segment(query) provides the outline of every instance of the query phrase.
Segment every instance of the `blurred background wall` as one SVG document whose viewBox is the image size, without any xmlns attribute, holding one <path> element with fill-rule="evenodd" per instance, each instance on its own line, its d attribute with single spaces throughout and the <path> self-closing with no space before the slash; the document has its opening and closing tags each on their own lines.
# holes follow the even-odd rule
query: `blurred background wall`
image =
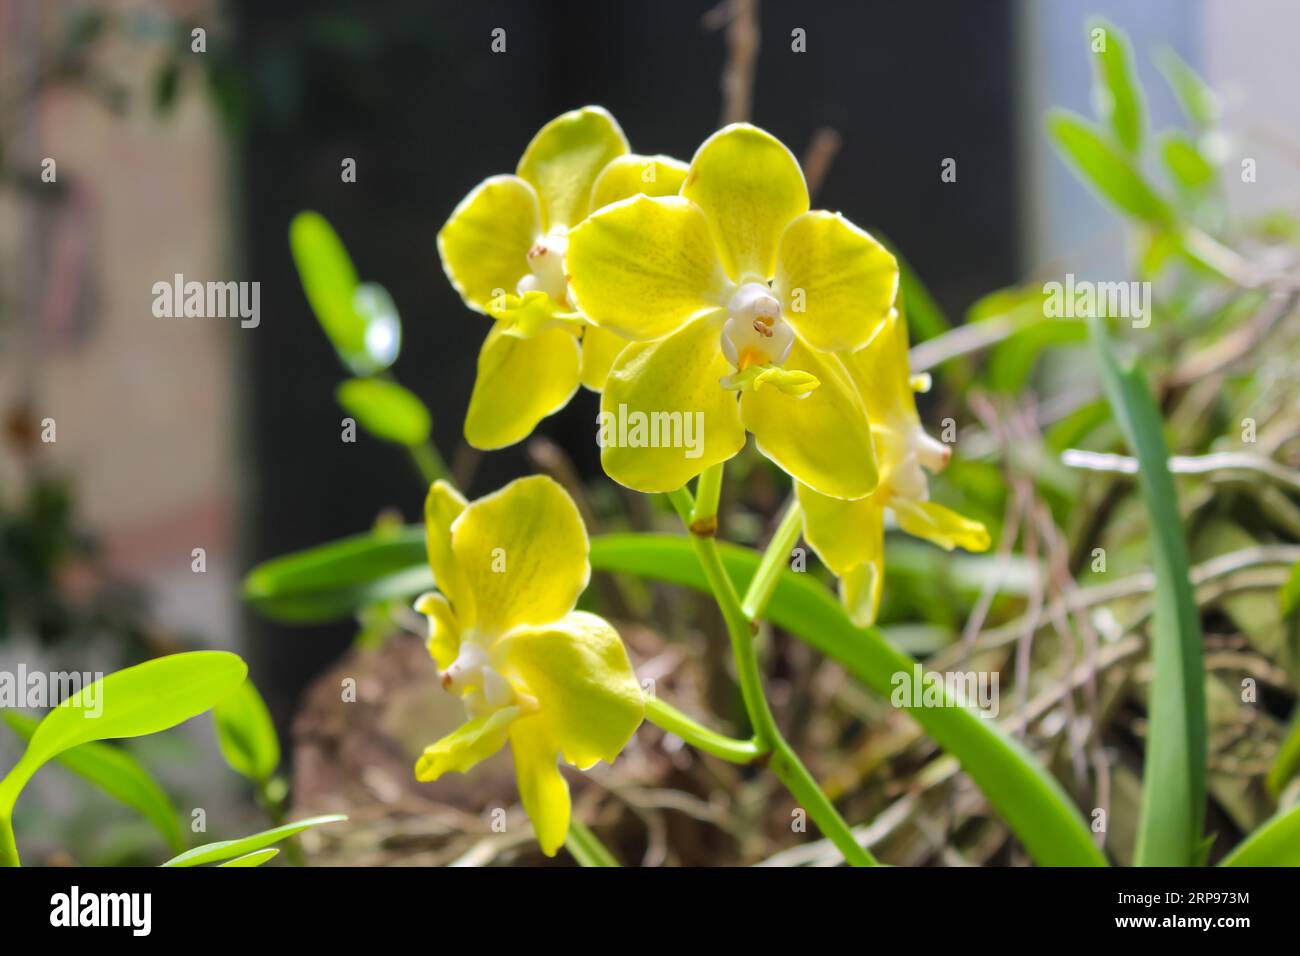
<svg viewBox="0 0 1300 956">
<path fill-rule="evenodd" d="M 724 37 L 704 24 L 712 4 L 375 0 L 368 2 L 103 2 L 0 0 L 0 82 L 4 188 L 0 192 L 0 401 L 10 425 L 0 485 L 11 498 L 37 472 L 71 475 L 79 522 L 101 539 L 107 572 L 142 585 L 155 629 L 176 643 L 242 648 L 283 724 L 306 682 L 352 639 L 351 627 L 285 630 L 247 615 L 236 600 L 239 576 L 257 560 L 367 528 L 385 503 L 416 520 L 423 491 L 398 451 L 367 439 L 344 445 L 332 388 L 344 376 L 308 310 L 287 252 L 287 223 L 298 210 L 314 207 L 334 222 L 363 276 L 393 293 L 407 332 L 397 374 L 434 409 L 439 447 L 453 455 L 486 322 L 463 307 L 440 272 L 433 237 L 457 201 L 485 175 L 512 170 L 532 132 L 557 113 L 593 101 L 613 110 L 636 150 L 688 157 L 718 123 Z M 1049 103 L 1085 109 L 1089 71 L 1081 41 L 1086 15 L 1101 11 L 1130 31 L 1147 75 L 1151 45 L 1163 40 L 1229 92 L 1228 107 L 1300 129 L 1299 66 L 1280 23 L 1300 21 L 1300 10 L 1286 0 L 1217 0 L 823 3 L 765 0 L 754 117 L 802 155 L 819 128 L 835 129 L 842 144 L 816 201 L 891 239 L 955 317 L 977 297 L 1090 244 L 1105 246 L 1105 215 L 1051 154 L 1038 131 Z M 180 273 L 191 279 L 260 281 L 261 325 L 242 330 L 234 320 L 158 319 L 151 314 L 152 285 Z M 587 394 L 541 428 L 595 475 L 595 399 Z M 1272 164 L 1294 164 L 1299 141 L 1271 128 L 1245 147 L 1259 153 L 1261 204 Z M 469 491 L 477 495 L 530 467 L 520 447 L 483 458 Z M 31 634 L 9 633 L 0 645 L 1 664 L 31 653 Z M 57 421 L 57 442 L 33 443 L 19 434 L 48 417 Z M 1172 120 L 1172 103 L 1152 76 L 1156 123 Z M 957 182 L 940 181 L 943 159 L 957 159 Z M 356 159 L 357 182 L 341 182 L 342 159 Z M 57 182 L 40 181 L 44 158 L 57 160 Z M 491 30 L 506 30 L 506 53 L 491 52 Z M 791 51 L 793 29 L 806 30 L 807 53 Z M 205 30 L 206 51 L 192 51 L 192 29 Z M 206 571 L 193 570 L 193 548 L 205 548 Z"/>
</svg>

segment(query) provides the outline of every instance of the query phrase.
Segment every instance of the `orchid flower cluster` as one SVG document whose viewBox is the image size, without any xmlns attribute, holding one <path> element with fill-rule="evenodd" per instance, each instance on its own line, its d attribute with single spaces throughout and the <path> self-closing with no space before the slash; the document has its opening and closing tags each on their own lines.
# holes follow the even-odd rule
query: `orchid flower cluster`
<svg viewBox="0 0 1300 956">
<path fill-rule="evenodd" d="M 438 233 L 437 246 L 446 275 L 468 307 L 490 319 L 464 426 L 466 440 L 479 450 L 499 449 L 521 441 L 584 387 L 601 394 L 601 413 L 699 416 L 702 444 L 692 456 L 661 442 L 602 442 L 601 463 L 609 478 L 637 492 L 675 494 L 740 453 L 752 433 L 758 451 L 793 478 L 807 541 L 840 581 L 841 600 L 856 624 L 874 622 L 882 594 L 884 512 L 892 512 L 900 528 L 946 548 L 987 549 L 985 527 L 929 500 L 926 473 L 943 469 L 951 450 L 922 430 L 913 394 L 927 384 L 910 373 L 896 259 L 881 243 L 837 213 L 811 209 L 804 173 L 788 148 L 769 133 L 748 124 L 732 124 L 706 139 L 689 164 L 669 157 L 633 154 L 619 124 L 604 108 L 586 107 L 552 119 L 529 142 L 513 175 L 493 175 L 471 190 Z M 470 767 L 510 743 L 522 801 L 545 853 L 554 855 L 570 830 L 570 799 L 559 760 L 583 769 L 618 756 L 645 716 L 645 704 L 621 639 L 609 621 L 573 609 L 590 576 L 587 532 L 570 497 L 549 478 L 533 476 L 469 504 L 445 481 L 433 484 L 426 507 L 428 553 L 438 590 L 421 596 L 415 608 L 429 618 L 429 646 L 446 689 L 464 700 L 468 722 L 426 749 L 415 770 L 421 781 Z"/>
</svg>

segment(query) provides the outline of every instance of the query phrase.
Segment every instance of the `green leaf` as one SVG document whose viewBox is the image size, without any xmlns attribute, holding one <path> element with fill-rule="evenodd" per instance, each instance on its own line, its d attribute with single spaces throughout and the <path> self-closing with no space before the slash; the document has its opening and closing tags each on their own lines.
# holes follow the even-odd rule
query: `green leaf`
<svg viewBox="0 0 1300 956">
<path fill-rule="evenodd" d="M 1266 789 L 1277 800 L 1290 781 L 1300 769 L 1300 706 L 1297 707 L 1288 731 L 1279 749 L 1277 756 L 1266 777 Z"/>
<path fill-rule="evenodd" d="M 1130 153 L 1136 154 L 1140 148 L 1145 120 L 1145 111 L 1140 83 L 1135 72 L 1132 53 L 1128 39 L 1124 32 L 1104 19 L 1095 18 L 1089 21 L 1088 26 L 1094 65 L 1094 96 L 1100 119 L 1109 126 L 1117 141 Z M 1098 29 L 1104 31 L 1104 44 L 1098 50 L 1094 37 Z"/>
<path fill-rule="evenodd" d="M 1300 561 L 1293 566 L 1287 582 L 1281 589 L 1279 595 L 1282 616 L 1288 616 L 1300 607 Z"/>
<path fill-rule="evenodd" d="M 1300 803 L 1272 817 L 1248 836 L 1221 861 L 1221 866 L 1246 866 L 1289 867 L 1300 866 Z"/>
<path fill-rule="evenodd" d="M 243 597 L 261 613 L 275 620 L 293 623 L 315 623 L 343 618 L 366 606 L 384 600 L 418 594 L 435 586 L 427 561 L 425 531 L 420 525 L 398 529 L 362 534 L 273 559 L 254 568 L 244 579 Z"/>
<path fill-rule="evenodd" d="M 275 857 L 280 851 L 276 848 L 269 848 L 255 851 L 218 864 L 219 867 L 258 867 Z"/>
<path fill-rule="evenodd" d="M 1213 126 L 1217 121 L 1219 110 L 1216 96 L 1200 77 L 1173 49 L 1166 46 L 1157 49 L 1153 57 L 1159 70 L 1164 76 L 1189 119 L 1199 130 Z"/>
<path fill-rule="evenodd" d="M 610 852 L 586 826 L 575 819 L 571 819 L 569 832 L 565 842 L 566 847 L 581 867 L 596 867 L 613 868 L 621 866 Z"/>
<path fill-rule="evenodd" d="M 962 707 L 908 707 L 925 732 L 958 760 L 1040 865 L 1103 865 L 1107 863 L 1074 805 L 1055 779 L 1018 743 L 1001 732 L 993 722 Z M 895 674 L 912 674 L 917 662 L 888 643 L 876 628 L 856 628 L 830 593 L 804 575 L 783 571 L 765 615 L 775 624 L 796 635 L 821 652 L 841 663 L 853 676 L 887 699 L 892 695 Z M 590 558 L 594 569 L 635 574 L 708 592 L 709 586 L 690 541 L 681 535 L 621 534 L 593 538 Z M 756 571 L 761 557 L 748 549 L 721 543 L 724 565 L 741 592 Z"/>
<path fill-rule="evenodd" d="M 1169 206 L 1146 182 L 1130 158 L 1121 152 L 1084 119 L 1066 110 L 1057 109 L 1049 112 L 1047 123 L 1049 135 L 1063 157 L 1082 181 L 1118 210 L 1139 221 L 1162 225 L 1170 223 L 1173 215 Z"/>
<path fill-rule="evenodd" d="M 396 359 L 400 345 L 400 322 L 389 295 L 378 285 L 360 283 L 356 270 L 340 238 L 323 216 L 313 211 L 304 211 L 295 216 L 290 227 L 290 248 L 307 299 L 323 330 L 343 363 L 353 374 L 368 375 L 388 367 Z"/>
<path fill-rule="evenodd" d="M 166 730 L 206 711 L 230 694 L 246 677 L 247 667 L 237 655 L 219 651 L 199 651 L 161 657 L 111 674 L 89 684 L 48 712 L 36 728 L 20 761 L 0 783 L 0 863 L 18 863 L 9 823 L 14 805 L 24 786 L 42 765 L 74 747 L 97 740 L 140 736 Z"/>
<path fill-rule="evenodd" d="M 1107 401 L 1139 463 L 1139 481 L 1149 520 L 1153 570 L 1156 582 L 1152 630 L 1153 677 L 1151 682 L 1143 796 L 1135 860 L 1141 866 L 1196 866 L 1205 831 L 1207 739 L 1201 626 L 1190 580 L 1188 551 L 1175 487 L 1167 466 L 1168 456 L 1160 414 L 1139 368 L 1122 369 L 1114 355 L 1102 323 L 1092 321 L 1092 337 Z"/>
<path fill-rule="evenodd" d="M 238 689 L 215 707 L 213 711 L 214 726 L 219 746 L 226 761 L 235 771 L 259 784 L 267 782 L 276 771 L 280 758 L 279 742 L 267 706 L 251 680 L 245 680 Z"/>
<path fill-rule="evenodd" d="M 416 395 L 397 383 L 373 378 L 353 378 L 341 383 L 336 390 L 336 398 L 343 409 L 368 431 L 380 439 L 407 446 L 421 445 L 428 440 L 431 428 L 431 416 L 424 404 Z"/>
<path fill-rule="evenodd" d="M 1214 181 L 1216 175 L 1214 167 L 1206 160 L 1190 137 L 1179 131 L 1169 131 L 1161 135 L 1161 157 L 1174 182 L 1181 188 L 1189 192 L 1197 192 Z"/>
<path fill-rule="evenodd" d="M 346 820 L 346 815 L 333 814 L 309 818 L 238 839 L 216 842 L 197 847 L 170 859 L 161 865 L 165 867 L 190 867 L 243 856 L 291 837 L 311 827 Z"/>
<path fill-rule="evenodd" d="M 56 758 L 64 767 L 91 783 L 119 802 L 137 811 L 157 828 L 174 853 L 183 850 L 186 844 L 178 814 L 168 795 L 137 760 L 124 750 L 104 743 L 89 742 L 65 751 Z M 29 741 L 39 724 L 39 719 L 7 709 L 0 712 L 0 717 L 25 741 Z"/>
</svg>

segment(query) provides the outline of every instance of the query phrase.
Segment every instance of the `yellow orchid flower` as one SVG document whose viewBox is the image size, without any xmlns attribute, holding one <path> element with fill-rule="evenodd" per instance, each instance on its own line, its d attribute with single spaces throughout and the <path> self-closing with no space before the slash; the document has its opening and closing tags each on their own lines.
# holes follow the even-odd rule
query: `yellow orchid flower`
<svg viewBox="0 0 1300 956">
<path fill-rule="evenodd" d="M 567 258 L 570 300 L 593 324 L 634 340 L 615 359 L 602 395 L 601 421 L 680 422 L 685 415 L 700 423 L 703 439 L 686 450 L 658 434 L 601 443 L 603 468 L 615 481 L 644 492 L 673 491 L 711 466 L 736 455 L 752 431 L 762 452 L 793 476 L 825 494 L 848 499 L 862 498 L 875 487 L 875 465 L 867 413 L 836 350 L 850 351 L 870 341 L 894 302 L 898 276 L 896 261 L 878 242 L 838 214 L 811 210 L 803 174 L 791 152 L 768 132 L 738 123 L 713 134 L 696 152 L 678 197 L 631 197 L 595 212 L 570 232 Z"/>
<path fill-rule="evenodd" d="M 419 781 L 434 781 L 447 771 L 464 772 L 510 743 L 522 805 L 532 821 L 543 853 L 554 856 L 568 834 L 571 808 L 568 786 L 556 763 L 560 758 L 584 771 L 600 760 L 613 762 L 644 718 L 643 697 L 619 634 L 604 618 L 573 609 L 590 576 L 588 536 L 575 504 L 551 478 L 536 476 L 516 480 L 499 491 L 469 503 L 445 481 L 434 482 L 425 503 L 428 556 L 439 590 L 420 596 L 414 608 L 429 618 L 428 647 L 440 670 L 442 686 L 463 699 L 468 719 L 460 728 L 425 749 L 414 770 Z"/>
<path fill-rule="evenodd" d="M 479 355 L 477 378 L 464 425 L 468 443 L 489 451 L 524 439 L 542 419 L 564 407 L 580 384 L 599 392 L 617 353 L 628 343 L 623 336 L 587 324 L 568 296 L 565 259 L 568 231 L 592 210 L 637 194 L 656 196 L 676 194 L 686 174 L 686 164 L 669 157 L 631 154 L 619 124 L 600 107 L 587 107 L 561 115 L 544 126 L 526 148 L 515 175 L 491 176 L 464 197 L 438 235 L 438 249 L 447 277 L 468 306 L 496 320 Z"/>
<path fill-rule="evenodd" d="M 869 411 L 879 467 L 879 484 L 872 495 L 852 502 L 825 496 L 802 483 L 796 483 L 796 492 L 805 514 L 804 529 L 807 541 L 839 580 L 841 598 L 855 623 L 865 627 L 875 622 L 881 598 L 884 572 L 883 543 L 883 511 L 891 509 L 901 529 L 950 550 L 958 546 L 974 552 L 989 548 L 989 534 L 983 525 L 929 500 L 927 472 L 938 472 L 947 465 L 952 449 L 930 436 L 922 429 L 913 392 L 928 388 L 928 377 L 910 378 L 906 322 L 895 309 L 872 343 L 845 358 L 848 368 Z"/>
</svg>

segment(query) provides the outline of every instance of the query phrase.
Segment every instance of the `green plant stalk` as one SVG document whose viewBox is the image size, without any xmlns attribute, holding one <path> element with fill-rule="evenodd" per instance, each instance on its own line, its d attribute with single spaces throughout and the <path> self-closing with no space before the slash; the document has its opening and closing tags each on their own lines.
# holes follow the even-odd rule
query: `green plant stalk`
<svg viewBox="0 0 1300 956">
<path fill-rule="evenodd" d="M 746 591 L 742 606 L 745 615 L 752 621 L 761 619 L 785 567 L 790 553 L 803 530 L 803 516 L 801 506 L 797 498 L 792 495 L 788 506 L 762 557 L 757 571 Z"/>
<path fill-rule="evenodd" d="M 424 482 L 429 485 L 438 480 L 450 480 L 450 472 L 444 460 L 430 439 L 421 444 L 407 446 L 408 451 Z"/>
<path fill-rule="evenodd" d="M 701 533 L 711 534 L 716 530 L 718 509 L 723 477 L 724 465 L 720 463 L 709 468 L 701 474 L 697 482 L 694 506 L 690 523 L 692 530 L 699 528 Z"/>
<path fill-rule="evenodd" d="M 691 496 L 683 489 L 670 493 L 679 514 L 690 513 L 688 528 L 695 552 L 727 625 L 743 701 L 755 735 L 755 741 L 762 752 L 771 754 L 772 769 L 826 837 L 838 848 L 851 866 L 872 866 L 878 862 L 858 844 L 850 828 L 781 735 L 765 695 L 754 641 L 757 625 L 744 611 L 734 585 L 723 564 L 715 537 L 718 494 L 712 483 L 721 483 L 721 466 L 714 466 L 719 476 L 708 481 L 702 475 L 699 487 L 708 497 L 687 508 Z M 697 533 L 694 528 L 709 528 L 708 533 Z M 785 547 L 774 537 L 773 544 L 781 544 L 782 561 Z"/>
<path fill-rule="evenodd" d="M 580 865 L 584 867 L 620 867 L 619 862 L 589 828 L 575 818 L 571 818 L 568 834 L 565 843 L 566 847 Z"/>
<path fill-rule="evenodd" d="M 695 748 L 729 762 L 740 764 L 752 764 L 766 754 L 755 739 L 741 740 L 723 735 L 711 730 L 665 702 L 655 697 L 647 697 L 645 703 L 647 720 L 664 730 L 677 736 Z"/>
<path fill-rule="evenodd" d="M 764 752 L 772 751 L 775 739 L 779 736 L 763 690 L 753 641 L 754 629 L 752 622 L 744 613 L 734 586 L 723 566 L 713 537 L 690 532 L 688 522 L 688 532 L 699 561 L 724 618 L 736 663 L 742 698 L 757 743 Z M 684 510 L 693 516 L 691 523 L 700 520 L 698 503 L 691 507 L 681 508 L 690 498 L 684 488 L 669 494 L 678 497 L 679 514 Z"/>
</svg>

